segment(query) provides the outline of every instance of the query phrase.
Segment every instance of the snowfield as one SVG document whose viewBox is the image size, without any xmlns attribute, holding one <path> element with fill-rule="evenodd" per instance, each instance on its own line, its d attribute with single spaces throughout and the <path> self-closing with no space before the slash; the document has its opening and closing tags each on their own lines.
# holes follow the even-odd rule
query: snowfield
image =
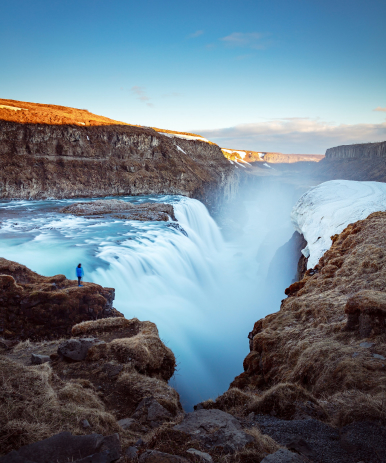
<svg viewBox="0 0 386 463">
<path fill-rule="evenodd" d="M 309 257 L 307 267 L 309 269 L 314 267 L 318 262 L 320 258 L 330 247 L 332 243 L 331 236 L 340 233 L 351 223 L 364 219 L 374 212 L 386 210 L 386 184 L 378 182 L 367 182 L 343 180 L 333 180 L 321 184 L 311 189 L 300 198 L 292 210 L 291 219 L 296 230 L 303 235 L 308 245 L 301 251 L 305 257 Z"/>
</svg>

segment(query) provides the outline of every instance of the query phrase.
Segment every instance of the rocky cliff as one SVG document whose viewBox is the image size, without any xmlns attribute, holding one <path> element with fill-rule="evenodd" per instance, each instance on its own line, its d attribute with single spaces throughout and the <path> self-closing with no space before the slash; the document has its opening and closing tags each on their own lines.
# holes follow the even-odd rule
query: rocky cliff
<svg viewBox="0 0 386 463">
<path fill-rule="evenodd" d="M 307 271 L 303 279 L 291 285 L 286 291 L 288 298 L 283 301 L 279 312 L 271 314 L 256 323 L 250 335 L 250 352 L 244 361 L 244 372 L 234 380 L 233 386 L 248 390 L 268 390 L 286 382 L 301 387 L 317 400 L 323 399 L 324 408 L 335 424 L 344 424 L 362 419 L 374 419 L 386 422 L 386 416 L 380 404 L 384 394 L 386 355 L 385 331 L 386 249 L 385 241 L 386 212 L 377 212 L 362 220 L 350 225 L 341 233 L 333 237 L 332 247 L 324 254 L 315 268 Z"/>
<path fill-rule="evenodd" d="M 0 100 L 0 199 L 31 199 L 103 196 L 109 195 L 180 194 L 199 199 L 213 210 L 224 200 L 232 196 L 238 185 L 239 173 L 224 157 L 219 147 L 194 134 L 185 135 L 125 124 L 94 115 L 84 110 L 4 100 Z"/>
<path fill-rule="evenodd" d="M 340 146 L 328 149 L 324 159 L 314 167 L 312 175 L 324 180 L 336 179 L 359 180 L 369 180 L 382 182 L 386 182 L 386 142 L 373 143 L 348 145 Z"/>
<path fill-rule="evenodd" d="M 344 145 L 339 146 L 327 149 L 325 156 L 326 160 L 347 159 L 360 159 L 364 160 L 364 158 L 386 158 L 386 140 L 385 142 L 369 143 L 360 144 Z"/>
<path fill-rule="evenodd" d="M 259 152 L 247 150 L 237 150 L 221 148 L 224 156 L 231 160 L 235 160 L 247 162 L 251 163 L 258 162 L 278 164 L 289 164 L 301 162 L 318 162 L 324 158 L 324 155 L 300 154 L 285 154 L 277 152 Z"/>
<path fill-rule="evenodd" d="M 70 334 L 72 326 L 83 321 L 112 317 L 122 316 L 112 305 L 116 291 L 112 288 L 104 288 L 99 285 L 85 282 L 83 287 L 78 287 L 77 281 L 68 279 L 63 275 L 48 277 L 41 276 L 20 264 L 0 258 L 0 335 L 10 340 L 31 339 L 39 340 L 56 338 Z"/>
</svg>

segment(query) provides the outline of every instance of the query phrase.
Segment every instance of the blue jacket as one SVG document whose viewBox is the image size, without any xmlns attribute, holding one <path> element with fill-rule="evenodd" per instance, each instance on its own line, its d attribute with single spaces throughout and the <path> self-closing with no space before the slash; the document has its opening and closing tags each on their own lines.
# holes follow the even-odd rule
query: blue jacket
<svg viewBox="0 0 386 463">
<path fill-rule="evenodd" d="M 76 276 L 78 277 L 82 277 L 84 276 L 84 272 L 82 267 L 78 268 L 80 267 L 76 267 Z"/>
</svg>

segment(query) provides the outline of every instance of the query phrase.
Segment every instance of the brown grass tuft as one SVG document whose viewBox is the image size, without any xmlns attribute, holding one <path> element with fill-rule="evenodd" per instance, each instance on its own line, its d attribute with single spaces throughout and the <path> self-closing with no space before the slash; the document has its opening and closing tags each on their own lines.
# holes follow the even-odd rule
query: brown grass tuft
<svg viewBox="0 0 386 463">
<path fill-rule="evenodd" d="M 286 420 L 300 418 L 306 416 L 312 416 L 321 419 L 326 419 L 327 415 L 320 403 L 307 391 L 300 386 L 288 383 L 281 383 L 264 392 L 261 397 L 256 398 L 248 407 L 248 412 L 253 412 L 261 414 L 270 414 Z"/>
<path fill-rule="evenodd" d="M 144 335 L 139 334 L 131 338 L 115 339 L 109 344 L 109 348 L 118 361 L 124 363 L 132 363 L 137 370 L 142 373 L 155 374 L 159 373 L 164 380 L 169 380 L 174 372 L 176 364 L 173 352 L 162 343 L 158 336 Z"/>
<path fill-rule="evenodd" d="M 125 372 L 119 376 L 117 381 L 119 389 L 123 392 L 123 395 L 128 397 L 131 402 L 137 403 L 145 397 L 153 397 L 164 407 L 175 416 L 179 411 L 182 411 L 179 401 L 179 394 L 169 385 L 163 380 L 145 376 L 133 371 L 134 372 Z"/>
<path fill-rule="evenodd" d="M 328 399 L 329 405 L 329 411 L 332 416 L 332 424 L 336 426 L 344 426 L 353 422 L 360 421 L 364 421 L 368 420 L 377 422 L 382 425 L 386 425 L 386 388 L 381 388 L 381 390 L 376 393 L 370 394 L 357 390 L 348 390 L 334 395 Z"/>
<path fill-rule="evenodd" d="M 261 433 L 257 428 L 251 428 L 244 431 L 254 437 L 254 441 L 245 448 L 239 451 L 232 455 L 227 455 L 222 457 L 221 462 L 226 463 L 255 463 L 259 462 L 266 456 L 275 452 L 280 448 L 279 444 L 270 437 Z"/>
<path fill-rule="evenodd" d="M 108 434 L 119 431 L 119 427 L 114 417 L 105 411 L 104 405 L 91 389 L 84 389 L 81 385 L 74 382 L 65 383 L 56 376 L 48 364 L 32 367 L 26 367 L 5 358 L 0 358 L 0 401 L 2 405 L 0 409 L 0 421 L 2 425 L 0 431 L 0 454 L 5 454 L 14 449 L 48 437 L 63 431 L 69 431 L 75 434 L 83 434 L 88 433 L 80 425 L 80 419 L 86 419 L 90 422 L 93 432 Z"/>
</svg>

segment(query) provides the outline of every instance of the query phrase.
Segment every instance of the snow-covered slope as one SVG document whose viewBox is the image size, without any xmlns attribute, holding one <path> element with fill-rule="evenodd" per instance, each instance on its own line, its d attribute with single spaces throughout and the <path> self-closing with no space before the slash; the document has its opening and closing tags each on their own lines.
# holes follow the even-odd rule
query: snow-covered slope
<svg viewBox="0 0 386 463">
<path fill-rule="evenodd" d="M 331 236 L 341 232 L 348 224 L 364 219 L 373 212 L 386 210 L 386 183 L 374 182 L 366 182 L 342 180 L 335 180 L 323 183 L 311 189 L 300 198 L 291 213 L 291 218 L 296 230 L 303 235 L 308 244 L 302 251 L 305 257 L 309 257 L 307 267 L 312 268 L 317 264 L 320 258 L 332 245 Z"/>
</svg>

